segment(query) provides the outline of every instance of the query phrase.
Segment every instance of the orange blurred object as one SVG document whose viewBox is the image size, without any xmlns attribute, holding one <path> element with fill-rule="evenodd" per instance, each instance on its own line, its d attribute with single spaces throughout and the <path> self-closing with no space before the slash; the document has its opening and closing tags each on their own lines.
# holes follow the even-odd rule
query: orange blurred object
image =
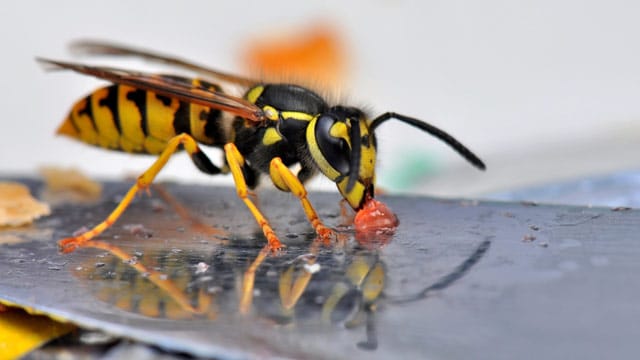
<svg viewBox="0 0 640 360">
<path fill-rule="evenodd" d="M 323 89 L 335 89 L 343 80 L 346 62 L 345 52 L 336 31 L 327 26 L 321 26 L 317 25 L 309 28 L 301 33 L 297 31 L 254 40 L 249 45 L 243 56 L 243 61 L 249 74 L 266 82 L 291 82 L 305 86 Z"/>
</svg>

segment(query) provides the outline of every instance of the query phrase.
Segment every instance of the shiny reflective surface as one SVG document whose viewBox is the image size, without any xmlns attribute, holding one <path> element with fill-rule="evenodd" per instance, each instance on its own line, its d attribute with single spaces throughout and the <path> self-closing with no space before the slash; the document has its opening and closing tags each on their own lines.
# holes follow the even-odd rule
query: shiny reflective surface
<svg viewBox="0 0 640 360">
<path fill-rule="evenodd" d="M 276 356 L 298 358 L 363 358 L 418 357 L 509 358 L 517 351 L 549 357 L 563 355 L 626 354 L 639 330 L 629 319 L 640 314 L 636 302 L 640 289 L 626 285 L 637 267 L 640 245 L 635 239 L 640 220 L 639 212 L 567 207 L 543 207 L 520 203 L 508 204 L 393 197 L 382 198 L 397 214 L 401 222 L 396 234 L 388 238 L 356 238 L 340 208 L 338 194 L 312 194 L 311 200 L 324 220 L 338 231 L 338 240 L 330 245 L 317 241 L 296 200 L 288 194 L 266 191 L 259 194 L 259 203 L 288 249 L 277 256 L 265 251 L 265 240 L 233 189 L 166 184 L 167 197 L 139 197 L 121 220 L 88 247 L 67 255 L 58 254 L 55 240 L 102 219 L 113 207 L 129 183 L 107 183 L 102 202 L 94 205 L 66 205 L 54 209 L 53 215 L 26 229 L 0 230 L 0 236 L 15 240 L 0 247 L 0 299 L 71 320 L 80 325 L 192 355 L 231 358 Z"/>
</svg>

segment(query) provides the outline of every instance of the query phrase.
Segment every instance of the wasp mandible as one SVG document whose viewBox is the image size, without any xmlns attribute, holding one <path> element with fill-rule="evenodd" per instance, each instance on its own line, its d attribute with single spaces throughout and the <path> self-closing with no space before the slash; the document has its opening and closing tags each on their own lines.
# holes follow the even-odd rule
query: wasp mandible
<svg viewBox="0 0 640 360">
<path fill-rule="evenodd" d="M 360 109 L 351 106 L 333 105 L 308 88 L 289 83 L 265 83 L 211 69 L 179 58 L 105 42 L 85 41 L 74 44 L 75 51 L 95 55 L 132 56 L 192 71 L 204 79 L 170 75 L 163 75 L 44 59 L 37 60 L 51 69 L 66 69 L 108 80 L 114 84 L 96 90 L 75 104 L 57 132 L 90 144 L 111 150 L 158 155 L 157 159 L 137 180 L 111 214 L 102 222 L 81 235 L 60 240 L 59 244 L 63 252 L 70 252 L 104 231 L 118 219 L 139 191 L 147 189 L 176 150 L 184 149 L 200 171 L 212 175 L 231 172 L 239 196 L 256 219 L 273 251 L 283 247 L 268 221 L 249 196 L 249 189 L 256 188 L 261 174 L 267 174 L 278 189 L 291 193 L 299 199 L 308 220 L 321 238 L 330 239 L 334 232 L 323 223 L 308 199 L 304 183 L 316 174 L 321 173 L 335 183 L 342 196 L 356 212 L 374 197 L 376 152 L 375 130 L 387 120 L 396 119 L 433 135 L 446 143 L 477 168 L 485 169 L 484 163 L 470 150 L 444 131 L 421 120 L 389 111 L 371 119 Z M 224 150 L 223 166 L 216 166 L 201 149 L 200 145 L 220 147 Z M 213 80 L 244 86 L 248 89 L 242 98 L 226 94 Z M 295 175 L 289 167 L 300 164 L 300 169 Z"/>
</svg>

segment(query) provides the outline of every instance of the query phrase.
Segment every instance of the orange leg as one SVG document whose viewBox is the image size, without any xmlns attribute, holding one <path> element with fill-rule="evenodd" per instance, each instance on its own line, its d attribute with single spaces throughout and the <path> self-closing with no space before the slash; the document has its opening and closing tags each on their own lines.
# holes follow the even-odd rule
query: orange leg
<svg viewBox="0 0 640 360">
<path fill-rule="evenodd" d="M 267 239 L 270 250 L 274 252 L 280 250 L 283 246 L 265 217 L 262 214 L 254 203 L 249 197 L 249 191 L 241 168 L 245 162 L 244 158 L 237 148 L 234 143 L 229 143 L 224 146 L 224 150 L 228 165 L 233 177 L 238 195 L 243 201 L 251 212 L 258 223 Z"/>
<path fill-rule="evenodd" d="M 137 193 L 142 190 L 147 190 L 154 179 L 167 162 L 173 153 L 182 145 L 192 158 L 195 155 L 204 156 L 194 139 L 187 134 L 180 134 L 169 140 L 166 147 L 153 164 L 143 174 L 138 177 L 136 182 L 130 189 L 118 205 L 107 218 L 92 229 L 78 236 L 66 238 L 59 241 L 59 245 L 62 252 L 67 253 L 74 251 L 77 247 L 81 247 L 89 240 L 100 234 L 112 225 L 123 213 L 132 201 Z"/>
<path fill-rule="evenodd" d="M 348 201 L 346 199 L 342 199 L 339 204 L 340 204 L 340 214 L 341 222 L 340 226 L 344 226 L 345 227 L 353 225 L 355 214 L 353 210 L 349 205 Z"/>
<path fill-rule="evenodd" d="M 304 186 L 295 174 L 282 162 L 281 158 L 277 157 L 271 160 L 270 167 L 270 175 L 273 182 L 280 190 L 290 192 L 294 195 L 299 198 L 304 211 L 309 221 L 317 233 L 324 242 L 327 243 L 335 237 L 335 236 L 332 230 L 324 225 L 313 207 L 307 197 L 307 192 Z"/>
</svg>

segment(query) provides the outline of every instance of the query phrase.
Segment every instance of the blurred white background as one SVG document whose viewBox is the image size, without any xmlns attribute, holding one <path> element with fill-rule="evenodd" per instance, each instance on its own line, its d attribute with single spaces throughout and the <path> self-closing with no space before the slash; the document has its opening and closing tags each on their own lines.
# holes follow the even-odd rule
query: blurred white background
<svg viewBox="0 0 640 360">
<path fill-rule="evenodd" d="M 0 157 L 2 175 L 34 174 L 41 165 L 73 166 L 95 177 L 112 178 L 141 173 L 154 158 L 109 152 L 53 135 L 72 104 L 102 82 L 72 73 L 46 73 L 33 61 L 35 56 L 73 60 L 67 49 L 68 42 L 80 38 L 106 39 L 176 54 L 222 70 L 237 71 L 240 46 L 270 31 L 290 31 L 320 22 L 333 24 L 350 47 L 351 75 L 341 91 L 342 98 L 377 113 L 389 110 L 421 118 L 448 131 L 482 157 L 489 167 L 486 173 L 476 171 L 438 141 L 398 122 L 383 125 L 378 133 L 380 157 L 378 170 L 380 187 L 448 196 L 468 196 L 577 177 L 639 167 L 640 139 L 640 2 L 616 0 L 608 1 L 470 1 L 265 1 L 261 2 L 165 1 L 113 1 L 95 2 L 77 1 L 16 1 L 3 4 L 0 38 L 3 46 L 2 58 Z M 165 179 L 212 183 L 231 182 L 230 178 L 201 175 L 183 153 L 172 160 L 161 176 Z M 413 168 L 429 167 L 404 183 L 395 181 Z M 322 188 L 333 186 L 328 179 L 319 179 L 313 184 Z"/>
</svg>

